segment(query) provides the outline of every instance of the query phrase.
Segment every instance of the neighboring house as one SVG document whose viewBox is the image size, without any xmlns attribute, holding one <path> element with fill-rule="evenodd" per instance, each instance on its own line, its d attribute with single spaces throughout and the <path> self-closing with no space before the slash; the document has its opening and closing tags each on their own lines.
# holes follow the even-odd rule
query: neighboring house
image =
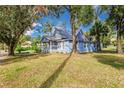
<svg viewBox="0 0 124 93">
<path fill-rule="evenodd" d="M 26 41 L 22 43 L 21 46 L 21 47 L 26 48 L 32 47 L 32 42 L 30 41 Z"/>
<path fill-rule="evenodd" d="M 72 36 L 64 29 L 60 27 L 54 27 L 53 30 L 50 35 L 44 36 L 43 36 L 41 41 L 42 43 L 42 44 L 41 48 L 43 52 L 48 52 L 52 53 L 53 52 L 57 52 L 70 53 L 72 50 Z M 77 38 L 77 51 L 80 53 L 87 52 L 91 52 L 95 51 L 95 49 L 94 45 L 91 40 L 91 39 L 86 38 L 86 37 L 80 29 L 76 31 L 78 32 L 76 34 Z"/>
</svg>

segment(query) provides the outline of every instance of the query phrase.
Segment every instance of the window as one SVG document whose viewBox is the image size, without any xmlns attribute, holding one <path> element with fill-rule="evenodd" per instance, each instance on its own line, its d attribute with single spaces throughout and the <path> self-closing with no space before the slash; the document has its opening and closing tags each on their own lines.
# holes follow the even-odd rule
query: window
<svg viewBox="0 0 124 93">
<path fill-rule="evenodd" d="M 58 48 L 62 47 L 61 46 L 61 42 L 58 42 Z"/>
<path fill-rule="evenodd" d="M 58 43 L 56 42 L 52 42 L 52 49 L 57 49 Z"/>
<path fill-rule="evenodd" d="M 84 43 L 84 47 L 86 47 L 86 43 Z"/>
<path fill-rule="evenodd" d="M 69 41 L 69 43 L 72 43 L 72 41 Z"/>
</svg>

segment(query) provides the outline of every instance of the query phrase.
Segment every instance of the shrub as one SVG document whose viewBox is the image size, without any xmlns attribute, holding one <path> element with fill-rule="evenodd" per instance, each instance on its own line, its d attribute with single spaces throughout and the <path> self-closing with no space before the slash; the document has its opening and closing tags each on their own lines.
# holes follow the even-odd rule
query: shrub
<svg viewBox="0 0 124 93">
<path fill-rule="evenodd" d="M 33 50 L 38 53 L 41 52 L 41 49 L 35 44 L 32 45 L 32 50 Z"/>
<path fill-rule="evenodd" d="M 20 53 L 22 52 L 20 51 L 24 51 L 24 47 L 23 49 L 20 44 L 18 46 L 17 44 L 16 51 L 18 51 Z"/>
</svg>

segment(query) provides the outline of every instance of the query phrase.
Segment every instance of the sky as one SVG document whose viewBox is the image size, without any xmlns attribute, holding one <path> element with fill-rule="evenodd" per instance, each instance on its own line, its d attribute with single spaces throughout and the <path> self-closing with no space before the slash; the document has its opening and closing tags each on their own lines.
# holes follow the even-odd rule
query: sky
<svg viewBox="0 0 124 93">
<path fill-rule="evenodd" d="M 42 30 L 42 26 L 41 23 L 49 22 L 55 26 L 59 26 L 63 23 L 66 23 L 65 27 L 68 32 L 71 32 L 70 17 L 69 11 L 68 13 L 67 11 L 64 13 L 58 18 L 51 16 L 43 17 L 38 19 L 36 23 L 33 24 L 33 30 L 28 32 L 27 31 L 27 35 L 31 35 L 32 37 L 36 37 L 40 34 L 36 31 L 38 30 Z M 99 17 L 100 21 L 103 22 L 105 21 L 108 16 L 106 12 L 103 12 Z M 86 27 L 82 26 L 82 31 L 86 32 L 90 30 L 89 29 L 93 26 L 91 25 L 86 26 L 88 27 L 84 26 Z"/>
</svg>

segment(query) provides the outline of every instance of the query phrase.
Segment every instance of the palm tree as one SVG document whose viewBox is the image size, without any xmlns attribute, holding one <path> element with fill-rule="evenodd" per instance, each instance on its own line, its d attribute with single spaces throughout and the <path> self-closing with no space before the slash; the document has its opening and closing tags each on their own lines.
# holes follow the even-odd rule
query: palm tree
<svg viewBox="0 0 124 93">
<path fill-rule="evenodd" d="M 122 36 L 124 32 L 123 33 L 124 27 L 124 19 L 123 21 L 124 17 L 124 6 L 114 5 L 110 6 L 108 6 L 106 10 L 108 12 L 109 16 L 108 20 L 108 24 L 114 28 L 116 30 L 117 34 L 117 39 L 116 37 L 117 41 L 117 53 L 123 53 L 122 44 L 121 45 L 122 40 Z"/>
<path fill-rule="evenodd" d="M 101 31 L 103 28 L 102 29 L 102 24 L 99 18 L 99 16 L 102 14 L 103 10 L 102 12 L 102 7 L 100 6 L 96 6 L 92 7 L 94 8 L 94 18 L 93 27 L 93 31 L 91 33 L 92 35 L 94 30 L 94 32 L 96 41 L 96 45 L 97 51 L 101 51 L 101 46 L 100 35 Z"/>
<path fill-rule="evenodd" d="M 106 40 L 107 34 L 108 36 L 109 29 L 107 25 L 106 24 L 99 21 L 100 22 L 97 21 L 90 30 L 90 35 L 95 37 L 95 39 L 97 51 L 101 51 L 101 44 L 103 44 L 103 47 L 107 41 Z"/>
</svg>

